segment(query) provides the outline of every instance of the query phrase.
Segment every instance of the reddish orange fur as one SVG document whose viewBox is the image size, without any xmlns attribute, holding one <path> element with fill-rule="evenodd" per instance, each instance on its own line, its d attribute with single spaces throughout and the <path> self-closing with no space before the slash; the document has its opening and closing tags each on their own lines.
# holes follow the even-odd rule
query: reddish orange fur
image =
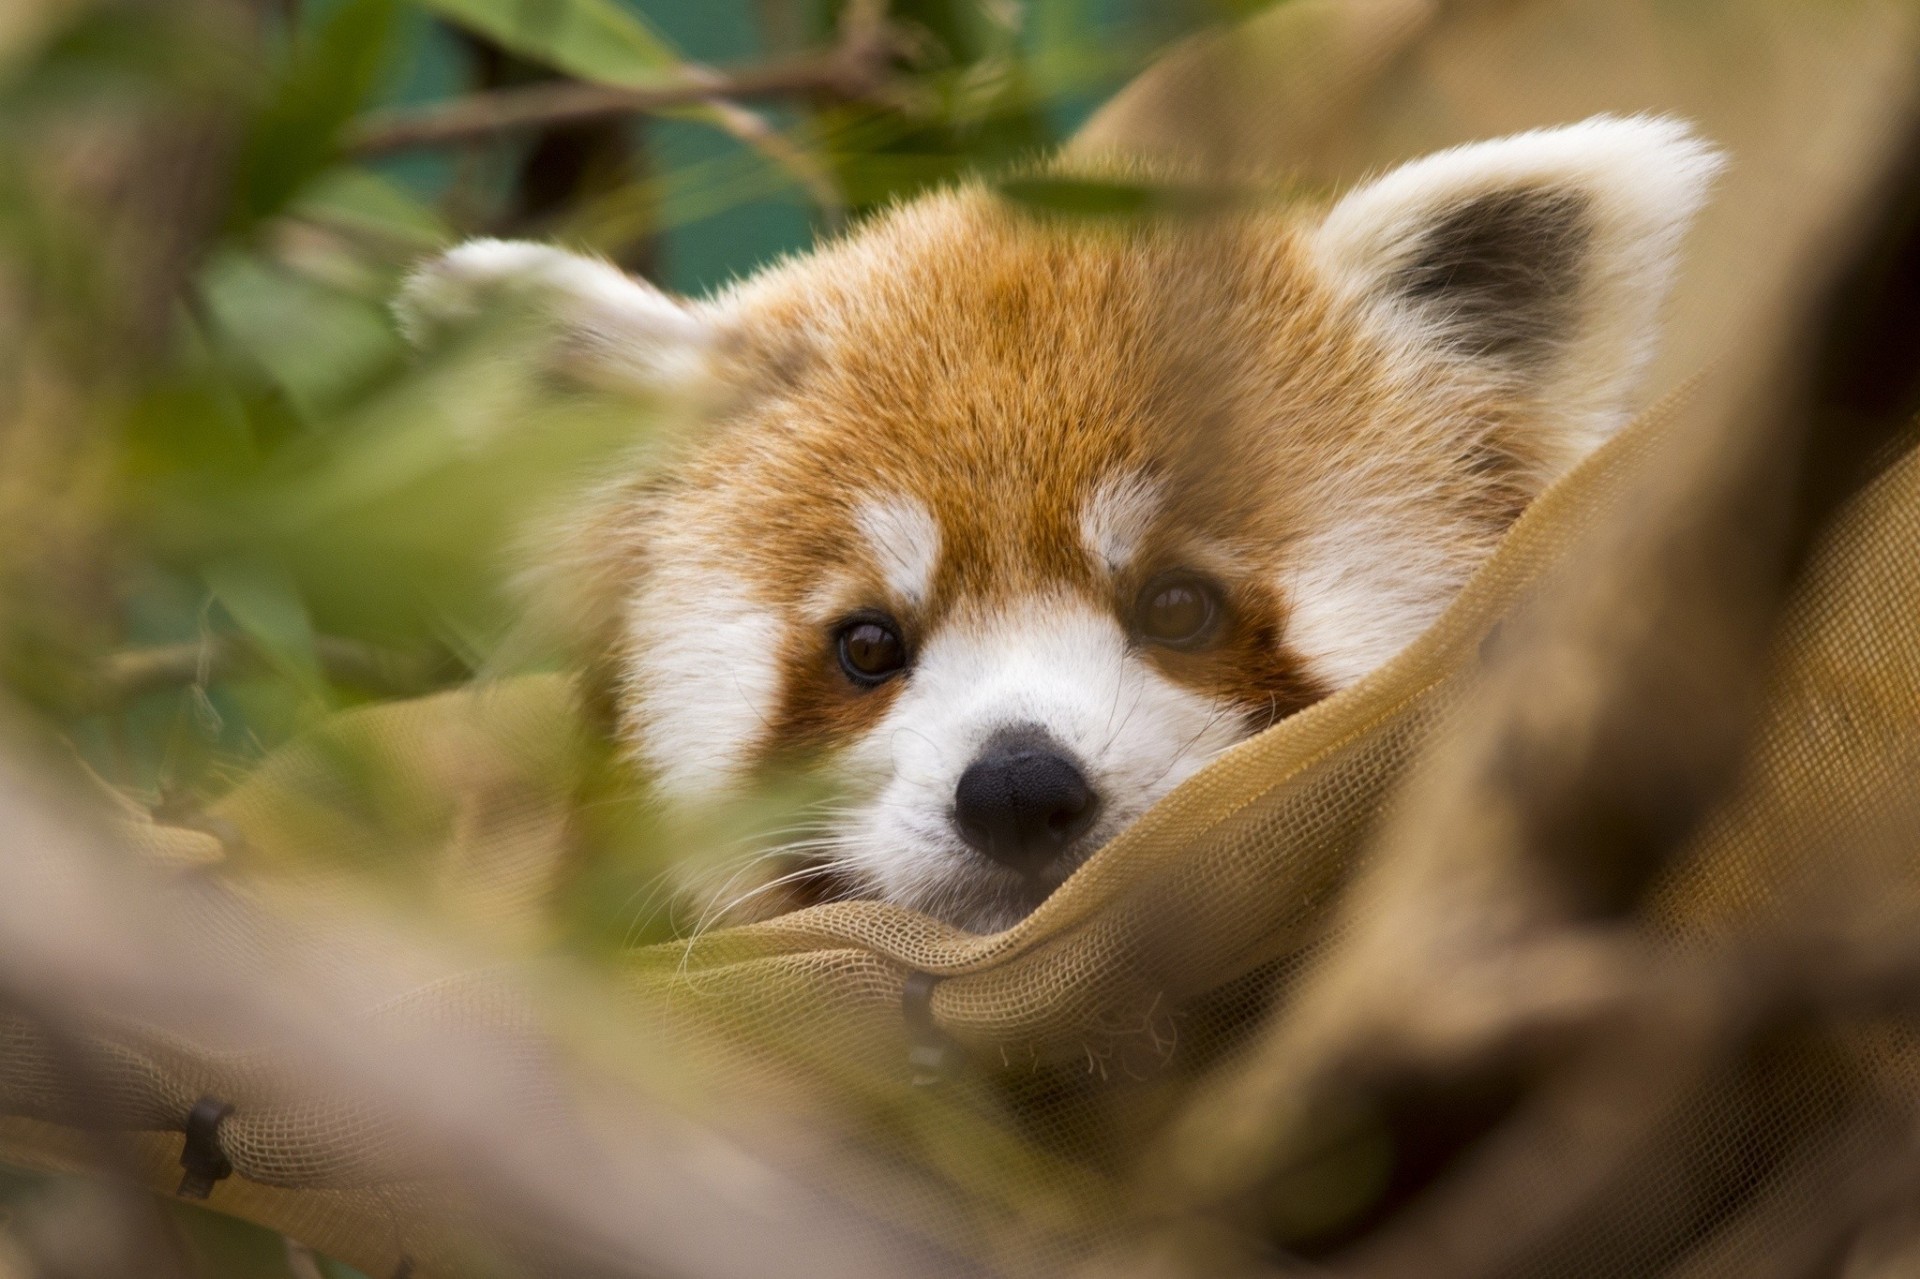
<svg viewBox="0 0 1920 1279">
<path fill-rule="evenodd" d="M 1219 749 L 1377 668 L 1430 624 L 1532 496 L 1623 422 L 1684 231 L 1720 161 L 1678 121 L 1598 119 L 1438 154 L 1397 169 L 1323 209 L 1241 193 L 1138 217 L 1081 219 L 1032 212 L 977 184 L 919 199 L 707 302 L 679 303 L 600 264 L 536 245 L 474 242 L 412 280 L 402 312 L 416 333 L 510 288 L 550 314 L 570 362 L 704 408 L 704 424 L 674 457 L 606 490 L 577 525 L 567 575 L 585 592 L 624 738 L 672 796 L 720 795 L 758 764 L 794 751 L 835 765 L 852 798 L 786 853 L 823 859 L 846 884 L 980 928 L 1006 924 Z M 1216 604 L 1213 625 L 1172 636 L 1134 623 L 1172 573 Z M 879 680 L 843 661 L 837 637 L 856 615 L 898 631 L 908 661 Z M 1023 759 L 1075 798 L 1062 810 L 1011 771 Z M 1051 176 L 1153 181 L 1133 169 L 1079 162 Z"/>
<path fill-rule="evenodd" d="M 1300 250 L 1297 210 L 1106 223 L 1032 214 L 972 187 L 898 209 L 848 240 L 745 287 L 736 300 L 741 337 L 722 355 L 722 381 L 748 389 L 681 463 L 665 492 L 620 495 L 594 536 L 608 580 L 638 581 L 647 540 L 717 539 L 778 612 L 811 620 L 787 644 L 785 692 L 762 747 L 827 746 L 878 721 L 888 694 L 852 689 L 833 667 L 829 623 L 855 606 L 887 607 L 922 634 L 956 615 L 1054 591 L 1074 592 L 1123 613 L 1137 584 L 1160 568 L 1196 564 L 1214 569 L 1233 592 L 1231 632 L 1218 652 L 1154 657 L 1171 678 L 1235 703 L 1260 724 L 1297 709 L 1326 690 L 1286 651 L 1279 581 L 1291 542 L 1318 516 L 1330 463 L 1358 455 L 1390 456 L 1396 489 L 1421 493 L 1429 535 L 1483 550 L 1525 502 L 1541 464 L 1531 447 L 1530 405 L 1491 382 L 1442 367 L 1391 369 L 1380 341 L 1339 308 Z M 863 495 L 918 497 L 935 515 L 945 547 L 927 607 L 911 611 L 889 597 L 850 518 Z M 1118 470 L 1161 477 L 1171 500 L 1133 567 L 1110 582 L 1084 552 L 1078 514 L 1095 486 Z M 831 604 L 818 597 L 823 582 L 839 585 Z"/>
</svg>

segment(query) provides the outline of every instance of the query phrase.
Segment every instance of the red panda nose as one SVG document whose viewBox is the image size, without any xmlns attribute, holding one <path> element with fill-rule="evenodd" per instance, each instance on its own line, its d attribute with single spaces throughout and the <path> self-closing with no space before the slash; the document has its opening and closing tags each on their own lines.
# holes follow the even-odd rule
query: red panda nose
<svg viewBox="0 0 1920 1279">
<path fill-rule="evenodd" d="M 961 776 L 955 791 L 954 822 L 965 843 L 995 861 L 1029 877 L 1041 875 L 1093 823 L 1099 799 L 1073 760 L 1038 730 L 1018 730 L 993 737 Z"/>
</svg>

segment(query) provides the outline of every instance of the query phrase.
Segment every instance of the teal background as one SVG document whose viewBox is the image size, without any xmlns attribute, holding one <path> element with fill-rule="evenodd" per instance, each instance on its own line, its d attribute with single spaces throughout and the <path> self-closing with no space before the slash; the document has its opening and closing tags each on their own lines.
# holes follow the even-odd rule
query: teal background
<svg viewBox="0 0 1920 1279">
<path fill-rule="evenodd" d="M 785 174 L 773 173 L 768 194 L 740 200 L 690 223 L 663 226 L 656 233 L 648 267 L 664 286 L 688 293 L 704 293 L 784 253 L 808 247 L 821 228 L 810 200 Z M 825 45 L 834 30 L 827 0 L 800 0 L 779 6 L 791 45 L 770 50 L 762 30 L 775 0 L 613 0 L 638 14 L 691 60 L 722 67 Z M 1036 0 L 1026 6 L 1022 52 L 1038 59 L 1058 49 L 1149 48 L 1222 11 L 1219 2 L 1160 0 Z M 971 132 L 957 132 L 932 149 L 954 154 L 957 168 L 1039 154 L 1068 134 L 1129 75 L 1135 64 L 1122 56 L 1114 67 L 1059 83 L 1035 76 L 1026 84 L 1027 109 Z M 466 87 L 466 52 L 439 20 L 407 5 L 401 15 L 401 37 L 376 105 L 415 104 L 450 97 Z M 676 120 L 650 119 L 630 125 L 642 141 L 650 170 L 671 191 L 675 175 L 714 165 L 768 166 L 736 140 L 708 126 Z M 975 0 L 905 0 L 891 6 L 896 16 L 932 35 L 938 57 L 958 66 L 979 56 L 988 27 Z M 436 199 L 450 180 L 454 158 L 439 152 L 384 159 L 374 166 L 427 200 Z M 501 182 L 512 170 L 515 143 L 489 148 Z M 755 104 L 783 128 L 797 122 L 793 110 Z M 309 22 L 341 0 L 308 0 Z M 908 139 L 903 151 L 926 151 Z"/>
</svg>

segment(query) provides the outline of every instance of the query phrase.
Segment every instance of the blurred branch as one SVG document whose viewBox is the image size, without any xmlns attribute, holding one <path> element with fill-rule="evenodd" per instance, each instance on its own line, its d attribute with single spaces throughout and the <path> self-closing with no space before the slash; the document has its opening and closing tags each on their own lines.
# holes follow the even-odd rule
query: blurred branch
<svg viewBox="0 0 1920 1279">
<path fill-rule="evenodd" d="M 587 1074 L 536 984 L 496 966 L 481 972 L 379 913 L 331 909 L 301 916 L 303 928 L 207 878 L 146 875 L 92 824 L 85 803 L 24 757 L 11 707 L 0 706 L 0 821 L 28 854 L 0 860 L 0 1008 L 15 1016 L 9 1053 L 0 1056 L 0 1092 L 13 1116 L 113 1126 L 106 1107 L 126 1098 L 143 1117 L 129 1129 L 183 1131 L 182 1096 L 146 1070 L 153 1044 L 204 1045 L 214 1066 L 192 1078 L 236 1106 L 218 1138 L 236 1177 L 267 1185 L 373 1185 L 397 1177 L 430 1194 L 396 1198 L 388 1225 L 401 1243 L 458 1225 L 474 1243 L 498 1243 L 555 1274 L 728 1276 L 774 1272 L 837 1279 L 866 1275 L 955 1273 L 960 1268 L 820 1191 L 816 1156 L 808 1179 L 787 1171 L 786 1151 L 812 1149 L 801 1129 L 759 1119 L 752 1149 L 670 1107 L 656 1095 L 662 1076 Z M 87 1065 L 118 1087 L 107 1096 L 74 1073 L 53 1071 L 31 1050 L 37 1030 L 90 1047 Z M 372 1122 L 385 1139 L 353 1151 L 350 1162 L 306 1161 L 304 1142 L 334 1141 Z M 437 975 L 427 988 L 457 1005 L 448 1019 L 417 1015 L 422 973 Z"/>
<path fill-rule="evenodd" d="M 265 660 L 258 649 L 236 636 L 213 636 L 205 640 L 126 651 L 109 656 L 98 671 L 90 700 L 102 708 L 116 707 L 152 692 L 213 680 L 262 665 Z M 323 671 L 335 682 L 377 693 L 399 695 L 423 692 L 443 682 L 444 668 L 441 662 L 341 637 L 319 636 L 314 645 Z"/>
<path fill-rule="evenodd" d="M 565 124 L 757 99 L 807 97 L 862 100 L 884 95 L 906 43 L 872 4 L 856 5 L 839 41 L 827 52 L 726 71 L 689 65 L 679 75 L 640 89 L 567 81 L 539 83 L 472 94 L 422 108 L 374 113 L 364 118 L 348 137 L 348 150 L 360 155 L 377 155 L 412 149 L 473 143 L 508 133 Z"/>
<path fill-rule="evenodd" d="M 1752 733 L 1785 609 L 1837 511 L 1894 454 L 1920 401 L 1920 119 L 1910 104 L 1771 288 L 1730 362 L 1673 432 L 1631 518 L 1602 527 L 1526 614 L 1510 619 L 1487 678 L 1451 733 L 1415 772 L 1346 902 L 1335 948 L 1260 1044 L 1180 1122 L 1158 1166 L 1183 1170 L 1159 1185 L 1196 1218 L 1239 1220 L 1264 1239 L 1277 1187 L 1333 1184 L 1323 1116 L 1337 1106 L 1373 1118 L 1396 1163 L 1375 1194 L 1341 1224 L 1339 1274 L 1384 1279 L 1518 1273 L 1529 1256 L 1597 1237 L 1632 1214 L 1632 1234 L 1608 1236 L 1607 1256 L 1671 1256 L 1700 1226 L 1683 1205 L 1636 1200 L 1655 1169 L 1675 1169 L 1700 1204 L 1736 1190 L 1714 1149 L 1753 1148 L 1775 1165 L 1822 1141 L 1819 1116 L 1779 1091 L 1779 1079 L 1814 1080 L 1841 1115 L 1871 1105 L 1850 1093 L 1853 1068 L 1830 1044 L 1841 1026 L 1892 1007 L 1911 1015 L 1916 965 L 1911 917 L 1884 931 L 1874 913 L 1895 914 L 1889 892 L 1861 893 L 1826 921 L 1798 901 L 1799 937 L 1756 929 L 1720 950 L 1675 948 L 1640 912 L 1756 748 Z M 1832 849 L 1804 848 L 1829 877 L 1878 853 L 1871 842 L 1835 837 Z M 1876 1204 L 1833 1200 L 1835 1235 L 1859 1229 Z M 1886 1177 L 1910 1178 L 1914 1156 L 1905 1143 L 1879 1160 Z M 1914 1126 L 1910 1095 L 1894 1103 L 1899 1124 Z M 1910 858 L 1910 819 L 1894 843 Z"/>
<path fill-rule="evenodd" d="M 726 99 L 717 99 L 709 104 L 714 111 L 714 123 L 742 143 L 785 170 L 806 190 L 820 208 L 830 228 L 835 231 L 845 222 L 846 198 L 837 179 L 826 164 L 802 146 L 797 145 L 759 114 Z"/>
</svg>

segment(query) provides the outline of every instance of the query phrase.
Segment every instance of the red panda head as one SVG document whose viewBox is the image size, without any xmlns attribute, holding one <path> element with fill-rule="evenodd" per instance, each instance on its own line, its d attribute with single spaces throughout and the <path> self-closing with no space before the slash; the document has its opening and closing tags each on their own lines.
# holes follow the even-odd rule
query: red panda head
<svg viewBox="0 0 1920 1279">
<path fill-rule="evenodd" d="M 1683 232 L 1719 161 L 1671 121 L 1602 119 L 1441 153 L 1388 174 L 1323 210 L 1247 206 L 1115 221 L 1035 216 L 976 186 L 922 198 L 705 302 L 678 302 L 604 265 L 538 246 L 477 241 L 416 275 L 402 307 L 415 324 L 487 305 L 490 283 L 534 291 L 571 359 L 654 392 L 694 393 L 710 408 L 708 424 L 676 466 L 623 481 L 596 498 L 573 552 L 600 585 L 624 739 L 667 796 L 714 797 L 773 762 L 803 757 L 833 772 L 852 799 L 804 850 L 846 891 L 899 901 L 975 929 L 1002 926 L 1028 911 L 1096 849 L 1219 751 L 1382 665 L 1433 620 L 1531 497 L 1623 421 Z"/>
</svg>

